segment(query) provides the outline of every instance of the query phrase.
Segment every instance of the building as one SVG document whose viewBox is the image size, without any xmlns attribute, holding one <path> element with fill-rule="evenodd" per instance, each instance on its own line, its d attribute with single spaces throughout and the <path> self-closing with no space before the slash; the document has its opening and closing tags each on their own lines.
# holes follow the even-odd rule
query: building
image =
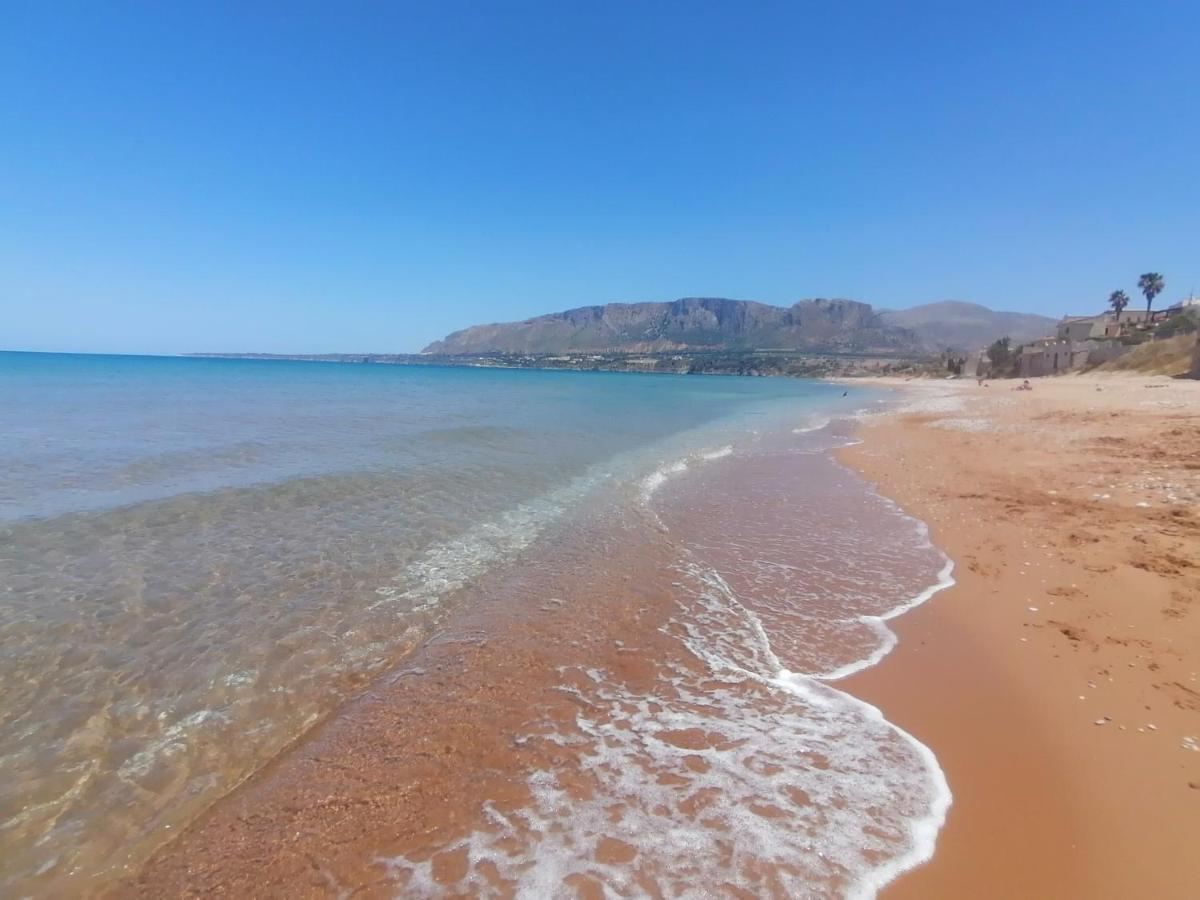
<svg viewBox="0 0 1200 900">
<path fill-rule="evenodd" d="M 1155 311 L 1155 320 L 1165 320 L 1186 312 L 1193 314 L 1200 312 L 1200 298 L 1193 296 L 1188 297 L 1160 311 Z"/>
<path fill-rule="evenodd" d="M 1023 347 L 1018 362 L 1018 377 L 1025 378 L 1059 374 L 1082 366 L 1086 360 L 1086 351 L 1082 349 L 1085 342 L 1068 340 L 1055 340 L 1042 342 Z M 1079 354 L 1083 354 L 1083 359 L 1076 363 L 1079 358 Z"/>
<path fill-rule="evenodd" d="M 1106 317 L 1084 316 L 1064 317 L 1057 326 L 1056 335 L 1057 341 L 1064 342 L 1075 342 L 1088 340 L 1092 337 L 1093 333 L 1098 327 L 1103 331 L 1103 322 Z"/>
<path fill-rule="evenodd" d="M 1097 365 L 1123 355 L 1130 348 L 1114 340 L 1096 340 L 1076 341 L 1047 339 L 1048 340 L 1023 347 L 1018 360 L 1018 377 L 1029 378 L 1060 374 L 1080 370 L 1090 365 Z"/>
<path fill-rule="evenodd" d="M 1154 317 L 1148 317 L 1146 310 L 1125 309 L 1118 320 L 1115 313 L 1106 313 L 1095 316 L 1075 316 L 1064 317 L 1059 323 L 1056 330 L 1056 340 L 1072 342 L 1092 340 L 1101 340 L 1118 337 L 1129 329 L 1145 323 Z"/>
<path fill-rule="evenodd" d="M 986 377 L 990 370 L 991 364 L 986 349 L 981 349 L 973 352 L 968 355 L 964 364 L 962 373 L 964 377 L 975 377 L 977 378 Z"/>
</svg>

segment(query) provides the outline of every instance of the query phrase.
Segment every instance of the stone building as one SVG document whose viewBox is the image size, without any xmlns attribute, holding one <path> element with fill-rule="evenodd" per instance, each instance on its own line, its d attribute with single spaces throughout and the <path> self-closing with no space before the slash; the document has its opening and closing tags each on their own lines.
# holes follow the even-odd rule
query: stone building
<svg viewBox="0 0 1200 900">
<path fill-rule="evenodd" d="M 1116 341 L 1089 340 L 1085 341 L 1049 340 L 1024 347 L 1018 360 L 1018 377 L 1028 378 L 1045 376 L 1080 370 L 1089 365 L 1096 365 L 1116 358 L 1128 351 L 1128 347 Z"/>
</svg>

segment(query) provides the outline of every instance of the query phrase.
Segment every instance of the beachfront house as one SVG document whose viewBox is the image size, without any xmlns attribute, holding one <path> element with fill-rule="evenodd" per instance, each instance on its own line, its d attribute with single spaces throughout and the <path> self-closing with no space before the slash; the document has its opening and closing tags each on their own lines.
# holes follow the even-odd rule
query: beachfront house
<svg viewBox="0 0 1200 900">
<path fill-rule="evenodd" d="M 1022 378 L 1038 377 L 1076 371 L 1114 359 L 1126 352 L 1130 348 L 1117 339 L 1145 325 L 1150 318 L 1145 311 L 1127 311 L 1118 320 L 1116 316 L 1108 313 L 1096 316 L 1065 316 L 1057 325 L 1055 335 L 1026 345 L 1022 349 L 1017 361 L 1017 375 Z"/>
<path fill-rule="evenodd" d="M 1103 336 L 1105 329 L 1105 316 L 1076 316 L 1074 317 L 1064 317 L 1057 326 L 1056 337 L 1058 342 L 1081 342 L 1092 338 L 1094 333 L 1099 332 L 1099 336 Z"/>
<path fill-rule="evenodd" d="M 1018 359 L 1018 377 L 1027 378 L 1058 374 L 1082 367 L 1086 362 L 1087 352 L 1083 341 L 1059 340 L 1048 340 L 1024 346 Z"/>
<path fill-rule="evenodd" d="M 1056 330 L 1056 338 L 1060 341 L 1077 342 L 1117 338 L 1153 320 L 1157 313 L 1148 316 L 1145 310 L 1130 310 L 1126 309 L 1118 320 L 1115 314 L 1107 313 L 1095 316 L 1065 316 L 1059 323 Z"/>
<path fill-rule="evenodd" d="M 1024 346 L 1018 360 L 1018 377 L 1027 378 L 1060 374 L 1100 364 L 1116 358 L 1128 351 L 1129 347 L 1115 340 L 1061 341 L 1049 340 Z"/>
</svg>

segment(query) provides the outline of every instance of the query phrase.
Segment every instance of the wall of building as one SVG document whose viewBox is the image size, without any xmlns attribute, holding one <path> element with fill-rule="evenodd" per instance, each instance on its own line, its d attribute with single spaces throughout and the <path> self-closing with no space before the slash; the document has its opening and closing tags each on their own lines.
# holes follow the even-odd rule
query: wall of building
<svg viewBox="0 0 1200 900">
<path fill-rule="evenodd" d="M 1018 377 L 1025 378 L 1039 377 L 1079 370 L 1089 365 L 1094 365 L 1114 359 L 1124 354 L 1130 348 L 1117 342 L 1076 342 L 1060 341 L 1032 348 L 1026 347 L 1018 362 Z"/>
<path fill-rule="evenodd" d="M 1117 342 L 1103 344 L 1098 343 L 1088 349 L 1085 361 L 1080 365 L 1097 365 L 1117 358 L 1130 351 L 1131 347 Z"/>
<path fill-rule="evenodd" d="M 1101 319 L 1077 319 L 1075 320 L 1066 320 L 1059 324 L 1057 331 L 1057 336 L 1060 340 L 1069 342 L 1082 341 L 1091 336 L 1093 329 Z"/>
<path fill-rule="evenodd" d="M 1038 377 L 1069 371 L 1072 367 L 1072 342 L 1061 341 L 1034 348 L 1025 348 L 1018 362 L 1018 376 L 1023 378 Z"/>
</svg>

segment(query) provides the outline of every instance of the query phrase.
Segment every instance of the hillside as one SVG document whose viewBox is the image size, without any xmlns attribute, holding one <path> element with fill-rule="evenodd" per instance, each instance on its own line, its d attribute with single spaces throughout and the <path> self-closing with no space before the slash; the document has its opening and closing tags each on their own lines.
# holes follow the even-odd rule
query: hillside
<svg viewBox="0 0 1200 900">
<path fill-rule="evenodd" d="M 928 349 L 936 351 L 948 348 L 970 350 L 982 347 L 1003 336 L 1009 336 L 1015 345 L 1054 333 L 1056 320 L 1041 315 L 1010 312 L 998 312 L 977 304 L 955 301 L 943 301 L 918 306 L 903 310 L 881 310 L 879 315 L 884 324 L 913 330 Z"/>
<path fill-rule="evenodd" d="M 1121 371 L 1160 375 L 1181 376 L 1189 374 L 1198 358 L 1195 354 L 1200 351 L 1197 345 L 1197 334 L 1180 334 L 1163 340 L 1148 342 L 1136 347 L 1125 355 L 1097 367 L 1097 371 Z"/>
<path fill-rule="evenodd" d="M 914 332 L 883 321 L 870 305 L 850 300 L 804 300 L 785 308 L 756 302 L 716 298 L 685 298 L 671 302 L 619 303 L 585 307 L 540 316 L 520 322 L 478 325 L 455 332 L 425 348 L 424 353 L 441 354 L 508 353 L 537 354 L 577 352 L 657 352 L 704 349 L 742 350 L 755 349 L 912 353 L 920 350 L 920 342 Z"/>
</svg>

